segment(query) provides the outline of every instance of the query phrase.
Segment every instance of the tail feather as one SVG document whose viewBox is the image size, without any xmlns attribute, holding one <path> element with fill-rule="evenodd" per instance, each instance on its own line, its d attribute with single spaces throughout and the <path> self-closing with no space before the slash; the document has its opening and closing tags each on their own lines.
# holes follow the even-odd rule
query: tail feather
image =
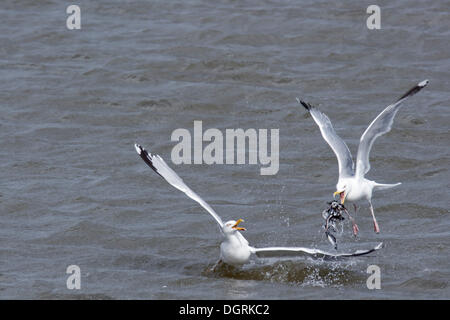
<svg viewBox="0 0 450 320">
<path fill-rule="evenodd" d="M 401 183 L 389 184 L 384 184 L 374 183 L 374 188 L 378 190 L 384 190 L 388 189 L 401 185 Z"/>
</svg>

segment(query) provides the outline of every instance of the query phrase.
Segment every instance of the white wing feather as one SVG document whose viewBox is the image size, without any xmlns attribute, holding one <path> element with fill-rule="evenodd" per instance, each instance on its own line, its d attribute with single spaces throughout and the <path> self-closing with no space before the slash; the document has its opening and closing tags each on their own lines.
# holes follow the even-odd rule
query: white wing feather
<svg viewBox="0 0 450 320">
<path fill-rule="evenodd" d="M 222 229 L 223 225 L 223 221 L 215 211 L 199 196 L 187 186 L 184 182 L 165 162 L 159 155 L 153 155 L 145 150 L 141 145 L 135 144 L 135 148 L 137 152 L 150 168 L 151 168 L 169 183 L 177 189 L 185 193 L 189 197 L 200 204 L 203 208 L 209 212 L 217 222 Z"/>
<path fill-rule="evenodd" d="M 303 101 L 298 100 L 310 113 L 312 117 L 316 123 L 319 127 L 322 135 L 324 139 L 329 145 L 335 154 L 337 158 L 339 167 L 339 178 L 351 177 L 354 173 L 354 166 L 351 153 L 348 147 L 344 141 L 337 135 L 331 122 L 329 118 L 323 113 L 319 110 L 313 106 Z"/>
<path fill-rule="evenodd" d="M 363 177 L 370 169 L 369 155 L 373 144 L 376 138 L 390 131 L 392 127 L 393 121 L 396 114 L 400 108 L 403 101 L 421 90 L 428 84 L 429 80 L 424 80 L 412 88 L 394 103 L 385 108 L 372 122 L 361 136 L 357 154 L 356 167 L 356 176 Z"/>
<path fill-rule="evenodd" d="M 368 250 L 358 250 L 354 252 L 350 253 L 332 253 L 324 251 L 319 249 L 315 249 L 300 247 L 277 247 L 257 248 L 253 248 L 253 252 L 259 257 L 269 257 L 292 256 L 297 256 L 308 255 L 316 257 L 332 258 L 347 257 L 351 257 L 363 255 L 373 252 L 382 248 L 383 244 L 384 243 L 380 243 L 376 246 Z"/>
</svg>

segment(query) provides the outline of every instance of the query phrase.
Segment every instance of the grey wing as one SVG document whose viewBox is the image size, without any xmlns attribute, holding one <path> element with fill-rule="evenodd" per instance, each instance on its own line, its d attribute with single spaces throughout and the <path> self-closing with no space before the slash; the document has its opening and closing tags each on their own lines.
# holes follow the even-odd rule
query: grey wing
<svg viewBox="0 0 450 320">
<path fill-rule="evenodd" d="M 424 80 L 412 88 L 401 97 L 394 103 L 385 108 L 372 122 L 365 131 L 361 137 L 357 155 L 356 166 L 356 175 L 362 177 L 370 170 L 369 155 L 373 144 L 376 138 L 390 131 L 392 127 L 393 121 L 396 114 L 400 108 L 403 101 L 421 90 L 428 84 L 429 80 Z"/>
<path fill-rule="evenodd" d="M 368 254 L 382 248 L 383 244 L 384 243 L 380 243 L 373 248 L 366 250 L 358 250 L 354 252 L 346 253 L 332 253 L 328 252 L 318 249 L 307 248 L 301 247 L 277 247 L 257 248 L 253 248 L 253 252 L 259 257 L 287 257 L 310 256 L 320 258 L 329 258 L 352 257 L 359 256 Z"/>
<path fill-rule="evenodd" d="M 187 186 L 184 182 L 165 162 L 159 155 L 153 155 L 145 150 L 141 145 L 135 144 L 135 148 L 137 152 L 147 165 L 163 178 L 170 184 L 179 190 L 183 192 L 189 197 L 200 204 L 203 208 L 209 212 L 217 222 L 221 228 L 223 224 L 222 220 L 216 212 L 199 196 Z"/>
<path fill-rule="evenodd" d="M 303 101 L 297 100 L 300 103 L 309 111 L 312 117 L 316 123 L 319 127 L 322 135 L 324 139 L 329 145 L 335 154 L 337 158 L 339 167 L 339 176 L 340 178 L 353 176 L 354 172 L 354 166 L 351 153 L 348 147 L 344 141 L 337 135 L 331 122 L 329 118 L 323 113 L 315 107 Z"/>
</svg>

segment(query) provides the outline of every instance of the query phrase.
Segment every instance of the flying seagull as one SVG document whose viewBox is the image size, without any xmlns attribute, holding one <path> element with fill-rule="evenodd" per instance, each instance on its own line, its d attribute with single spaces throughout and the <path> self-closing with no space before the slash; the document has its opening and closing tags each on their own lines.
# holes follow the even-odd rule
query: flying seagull
<svg viewBox="0 0 450 320">
<path fill-rule="evenodd" d="M 153 155 L 145 150 L 142 146 L 135 144 L 135 149 L 145 163 L 170 184 L 177 189 L 183 192 L 189 197 L 201 205 L 215 220 L 219 226 L 225 239 L 220 246 L 220 258 L 216 266 L 222 263 L 233 265 L 242 265 L 249 262 L 252 253 L 259 257 L 278 256 L 295 256 L 308 255 L 321 258 L 334 258 L 358 256 L 367 254 L 379 249 L 382 247 L 382 242 L 372 249 L 366 250 L 358 250 L 352 253 L 329 253 L 321 250 L 301 247 L 277 247 L 257 248 L 250 246 L 248 241 L 243 236 L 240 231 L 245 231 L 246 229 L 238 225 L 244 221 L 241 219 L 228 221 L 224 223 L 218 214 L 199 196 L 186 185 L 183 181 L 166 163 L 159 155 Z"/>
<path fill-rule="evenodd" d="M 369 153 L 376 138 L 390 131 L 393 123 L 394 118 L 401 106 L 402 102 L 422 89 L 428 84 L 429 80 L 424 80 L 412 88 L 403 95 L 394 103 L 385 108 L 372 122 L 361 136 L 356 159 L 356 166 L 354 165 L 351 154 L 347 145 L 336 133 L 329 118 L 323 113 L 315 107 L 310 104 L 296 99 L 300 103 L 307 109 L 318 126 L 324 139 L 329 145 L 337 157 L 339 169 L 339 178 L 336 187 L 336 191 L 332 196 L 340 195 L 340 200 L 342 204 L 347 200 L 353 202 L 363 199 L 368 201 L 373 220 L 374 230 L 377 233 L 381 232 L 375 217 L 371 199 L 373 190 L 382 190 L 392 188 L 402 183 L 388 184 L 382 184 L 366 179 L 365 175 L 370 170 Z M 358 228 L 352 217 L 353 233 L 357 236 Z M 357 207 L 354 203 L 355 213 Z"/>
</svg>

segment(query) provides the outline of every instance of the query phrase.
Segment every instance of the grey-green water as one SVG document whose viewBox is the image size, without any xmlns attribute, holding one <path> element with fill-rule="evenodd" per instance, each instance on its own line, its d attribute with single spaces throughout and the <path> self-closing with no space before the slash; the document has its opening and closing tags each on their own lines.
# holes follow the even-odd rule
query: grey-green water
<svg viewBox="0 0 450 320">
<path fill-rule="evenodd" d="M 0 5 L 0 137 L 0 299 L 110 298 L 135 299 L 296 299 L 350 298 L 354 299 L 449 298 L 449 131 L 450 7 L 445 1 L 377 1 L 381 9 L 381 30 L 367 30 L 366 23 L 368 2 L 348 1 L 340 4 L 330 1 L 80 1 L 82 30 L 67 30 L 66 23 L 68 3 L 54 0 L 3 1 Z M 369 178 L 388 183 L 403 182 L 399 188 L 374 194 L 374 206 L 382 233 L 374 235 L 370 214 L 365 202 L 356 217 L 361 232 L 359 240 L 352 239 L 348 223 L 339 241 L 343 249 L 366 248 L 382 240 L 387 247 L 372 255 L 339 262 L 323 262 L 306 259 L 254 261 L 241 269 L 222 269 L 214 273 L 207 270 L 218 260 L 220 235 L 213 219 L 200 207 L 154 174 L 138 157 L 132 145 L 137 142 L 166 159 L 190 187 L 208 201 L 224 219 L 245 218 L 246 238 L 255 246 L 287 245 L 332 249 L 323 235 L 321 212 L 331 198 L 337 179 L 337 161 L 310 117 L 295 101 L 296 96 L 318 105 L 330 118 L 355 155 L 360 135 L 377 113 L 422 79 L 431 80 L 427 88 L 408 100 L 397 116 L 392 132 L 377 140 L 372 151 Z M 280 129 L 280 170 L 276 176 L 261 176 L 257 165 L 172 165 L 170 135 L 177 127 L 192 130 L 194 120 L 202 120 L 204 128 Z M 73 264 L 81 267 L 81 291 L 66 289 L 66 267 Z M 381 267 L 381 290 L 366 289 L 367 268 L 372 263 Z"/>
</svg>

